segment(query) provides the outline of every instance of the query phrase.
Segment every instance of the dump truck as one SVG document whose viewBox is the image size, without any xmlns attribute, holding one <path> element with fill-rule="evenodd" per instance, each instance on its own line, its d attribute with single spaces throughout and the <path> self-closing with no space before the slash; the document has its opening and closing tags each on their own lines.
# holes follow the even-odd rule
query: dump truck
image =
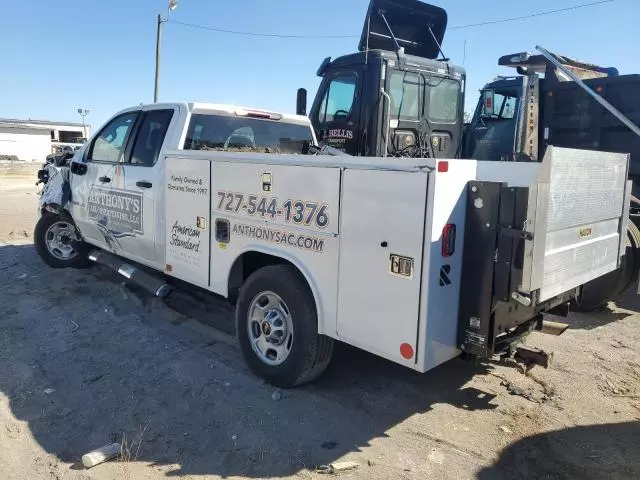
<svg viewBox="0 0 640 480">
<path fill-rule="evenodd" d="M 470 125 L 464 125 L 465 71 L 445 57 L 441 47 L 447 24 L 447 15 L 444 9 L 415 0 L 372 0 L 369 6 L 357 53 L 323 61 L 316 73 L 323 79 L 308 113 L 319 141 L 355 156 L 462 158 L 496 161 L 537 162 L 542 160 L 548 146 L 631 153 L 629 177 L 633 181 L 625 258 L 621 268 L 595 281 L 584 285 L 571 307 L 580 311 L 593 309 L 616 297 L 638 278 L 640 237 L 638 226 L 640 219 L 640 131 L 636 126 L 640 121 L 640 75 L 619 75 L 615 68 L 600 67 L 549 53 L 535 55 L 524 53 L 503 56 L 498 64 L 518 69 L 519 74 L 512 77 L 501 77 L 487 84 L 482 91 Z M 297 114 L 307 114 L 306 91 L 298 91 Z M 568 68 L 579 77 L 577 82 L 559 68 Z M 608 102 L 605 107 L 588 90 Z M 494 103 L 490 111 L 485 101 Z"/>
</svg>

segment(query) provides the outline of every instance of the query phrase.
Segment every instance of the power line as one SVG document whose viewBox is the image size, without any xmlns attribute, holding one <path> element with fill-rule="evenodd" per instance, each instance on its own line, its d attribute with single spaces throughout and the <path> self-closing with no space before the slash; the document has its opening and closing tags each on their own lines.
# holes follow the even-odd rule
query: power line
<svg viewBox="0 0 640 480">
<path fill-rule="evenodd" d="M 285 39 L 332 39 L 355 38 L 357 37 L 353 35 L 288 35 L 264 33 L 232 30 L 206 26 L 171 20 L 167 20 L 168 22 L 190 27 L 200 29 L 222 33 L 258 37 L 282 38 Z"/>
<path fill-rule="evenodd" d="M 333 35 L 311 35 L 277 34 L 235 30 L 207 26 L 178 21 L 169 18 L 166 22 L 176 24 L 192 28 L 222 33 L 246 36 L 287 39 L 337 39 L 360 38 L 360 35 L 343 35 L 339 34 Z M 516 21 L 531 18 L 550 15 L 594 6 L 612 2 L 616 0 L 600 0 L 581 4 L 568 7 L 508 18 L 463 25 L 449 27 L 449 30 L 462 29 Z"/>
<path fill-rule="evenodd" d="M 469 28 L 481 26 L 495 24 L 503 23 L 520 20 L 537 17 L 575 10 L 587 7 L 613 2 L 615 0 L 600 0 L 593 2 L 587 3 L 564 8 L 541 12 L 531 14 L 508 18 L 471 24 L 450 27 L 449 30 Z"/>
</svg>

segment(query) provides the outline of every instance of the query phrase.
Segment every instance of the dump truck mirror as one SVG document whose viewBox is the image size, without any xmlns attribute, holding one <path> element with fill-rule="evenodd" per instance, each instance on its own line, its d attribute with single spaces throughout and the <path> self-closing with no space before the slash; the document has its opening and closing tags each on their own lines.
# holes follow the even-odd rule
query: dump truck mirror
<svg viewBox="0 0 640 480">
<path fill-rule="evenodd" d="M 297 92 L 296 109 L 296 114 L 299 115 L 306 116 L 307 112 L 307 90 L 303 88 L 299 88 Z"/>
<path fill-rule="evenodd" d="M 494 115 L 494 97 L 495 93 L 494 90 L 482 90 L 482 99 L 483 103 L 482 112 L 482 116 L 486 117 Z"/>
</svg>

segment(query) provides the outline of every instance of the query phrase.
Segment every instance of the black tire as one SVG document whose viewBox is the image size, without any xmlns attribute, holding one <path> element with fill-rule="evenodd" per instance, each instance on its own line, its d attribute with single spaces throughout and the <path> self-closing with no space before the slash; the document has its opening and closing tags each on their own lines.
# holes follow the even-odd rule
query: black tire
<svg viewBox="0 0 640 480">
<path fill-rule="evenodd" d="M 54 255 L 47 246 L 47 238 L 50 228 L 56 224 L 68 226 L 77 232 L 75 225 L 70 216 L 66 215 L 58 215 L 48 212 L 44 212 L 34 228 L 34 242 L 36 250 L 40 258 L 49 266 L 53 268 L 80 268 L 85 267 L 90 263 L 87 257 L 88 248 L 83 248 L 87 245 L 80 242 L 75 244 L 73 249 L 75 254 L 68 259 L 64 259 L 59 256 Z"/>
<path fill-rule="evenodd" d="M 317 316 L 314 299 L 305 280 L 294 267 L 287 265 L 273 265 L 259 269 L 248 278 L 240 290 L 236 308 L 236 332 L 242 354 L 251 371 L 268 382 L 280 388 L 291 388 L 310 382 L 322 374 L 329 364 L 334 350 L 334 339 L 317 333 Z M 290 351 L 284 362 L 278 365 L 270 365 L 264 362 L 254 350 L 251 344 L 248 319 L 249 310 L 254 300 L 263 292 L 273 292 L 283 300 L 289 312 L 293 328 L 293 338 Z"/>
<path fill-rule="evenodd" d="M 629 219 L 627 233 L 626 249 L 621 268 L 607 274 L 591 281 L 582 286 L 580 297 L 574 305 L 572 305 L 571 310 L 579 312 L 588 312 L 605 306 L 608 301 L 615 299 L 623 293 L 633 284 L 637 277 L 638 266 L 640 265 L 640 258 L 639 254 L 640 244 L 640 231 L 636 225 Z"/>
</svg>

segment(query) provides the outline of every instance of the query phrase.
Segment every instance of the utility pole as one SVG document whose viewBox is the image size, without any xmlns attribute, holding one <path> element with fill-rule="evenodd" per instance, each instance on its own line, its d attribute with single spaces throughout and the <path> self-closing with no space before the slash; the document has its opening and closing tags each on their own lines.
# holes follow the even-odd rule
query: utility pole
<svg viewBox="0 0 640 480">
<path fill-rule="evenodd" d="M 87 136 L 86 132 L 85 117 L 89 114 L 90 110 L 81 108 L 77 109 L 78 114 L 82 117 L 83 137 L 86 141 Z"/>
<path fill-rule="evenodd" d="M 169 20 L 170 12 L 174 10 L 177 6 L 178 0 L 169 0 L 168 6 L 167 17 L 163 18 L 159 13 L 157 19 L 157 33 L 156 44 L 155 67 L 154 97 L 154 103 L 158 102 L 159 85 L 160 63 L 160 54 L 162 34 L 162 24 Z"/>
</svg>

